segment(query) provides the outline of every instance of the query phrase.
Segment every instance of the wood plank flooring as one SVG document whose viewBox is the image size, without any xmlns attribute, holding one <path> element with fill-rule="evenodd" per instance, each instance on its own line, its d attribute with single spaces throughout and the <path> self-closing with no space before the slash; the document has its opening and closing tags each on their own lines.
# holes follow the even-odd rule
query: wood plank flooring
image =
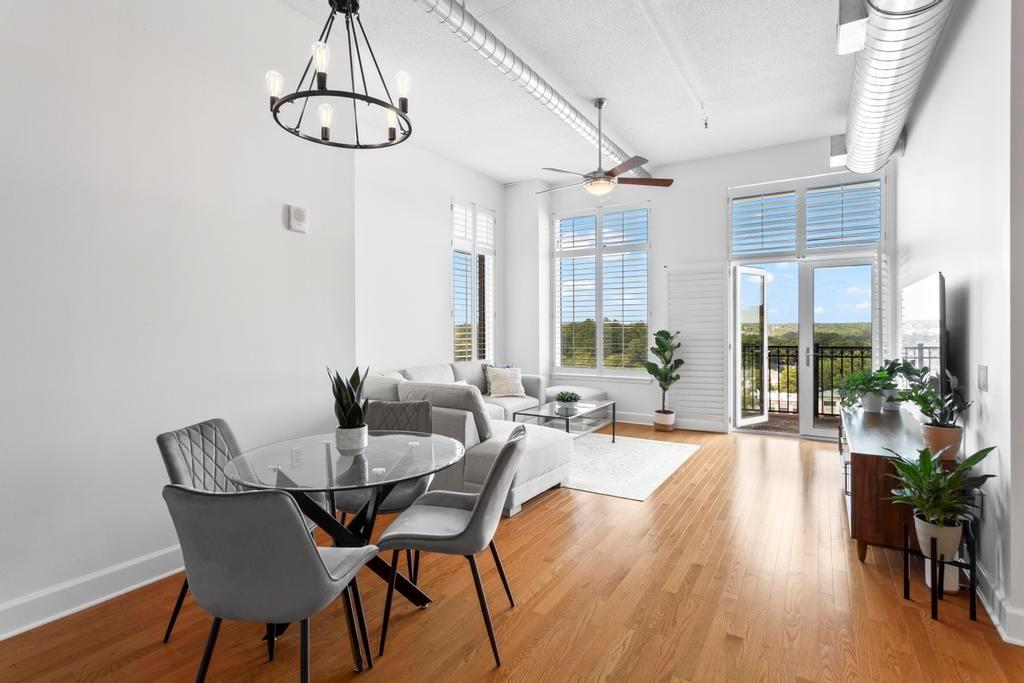
<svg viewBox="0 0 1024 683">
<path fill-rule="evenodd" d="M 435 604 L 422 611 L 397 598 L 385 653 L 372 671 L 354 674 L 340 601 L 312 619 L 313 680 L 470 680 L 503 679 L 536 681 L 649 680 L 775 680 L 1024 681 L 1024 649 L 1004 644 L 981 609 L 978 623 L 969 622 L 964 596 L 950 596 L 941 606 L 940 622 L 931 621 L 920 565 L 914 567 L 912 602 L 902 601 L 900 553 L 871 549 L 862 565 L 847 534 L 834 445 L 750 434 L 657 433 L 648 427 L 620 424 L 619 435 L 697 443 L 701 449 L 644 503 L 569 490 L 549 491 L 500 527 L 496 538 L 519 606 L 510 610 L 488 552 L 478 556 L 504 664 L 495 669 L 466 560 L 425 555 L 420 579 Z M 0 681 L 78 680 L 192 681 L 211 621 L 189 597 L 169 645 L 160 643 L 166 620 L 180 584 L 179 575 L 0 643 Z M 275 662 L 266 662 L 262 625 L 224 622 L 208 680 L 239 681 L 294 680 L 298 675 L 298 628 L 281 637 Z M 366 572 L 360 580 L 373 642 L 379 638 L 385 584 Z"/>
</svg>

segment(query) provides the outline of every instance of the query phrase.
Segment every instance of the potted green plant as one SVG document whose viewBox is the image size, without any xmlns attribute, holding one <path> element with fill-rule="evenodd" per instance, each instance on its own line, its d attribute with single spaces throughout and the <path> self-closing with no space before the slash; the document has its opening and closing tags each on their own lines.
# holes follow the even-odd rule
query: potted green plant
<svg viewBox="0 0 1024 683">
<path fill-rule="evenodd" d="M 900 392 L 900 399 L 914 403 L 926 420 L 921 426 L 923 444 L 945 462 L 956 460 L 962 442 L 963 428 L 958 422 L 960 417 L 974 403 L 965 401 L 961 394 L 957 377 L 947 370 L 946 373 L 950 389 L 949 393 L 941 393 L 930 374 L 920 372 L 909 379 L 910 387 Z"/>
<path fill-rule="evenodd" d="M 644 366 L 647 371 L 657 382 L 662 392 L 661 409 L 654 412 L 654 426 L 657 431 L 673 431 L 675 423 L 675 412 L 666 408 L 666 400 L 668 389 L 681 378 L 677 372 L 684 363 L 683 359 L 674 357 L 676 349 L 680 348 L 681 343 L 674 341 L 679 332 L 671 333 L 666 330 L 658 330 L 654 336 L 654 346 L 650 347 L 650 352 L 658 359 L 658 363 L 645 361 Z"/>
<path fill-rule="evenodd" d="M 332 373 L 328 367 L 328 375 L 331 380 L 335 401 L 334 410 L 338 424 L 335 437 L 336 448 L 342 453 L 357 453 L 362 451 L 368 446 L 368 428 L 365 422 L 368 401 L 362 399 L 365 381 L 370 368 L 361 376 L 357 367 L 348 379 L 336 371 Z"/>
<path fill-rule="evenodd" d="M 576 405 L 581 399 L 580 393 L 572 391 L 561 391 L 556 396 L 556 412 L 566 415 L 573 414 L 576 410 Z"/>
<path fill-rule="evenodd" d="M 881 413 L 885 391 L 898 388 L 894 379 L 884 368 L 874 371 L 866 370 L 852 373 L 843 378 L 838 387 L 844 404 L 853 405 L 858 400 L 866 412 Z"/>
<path fill-rule="evenodd" d="M 913 507 L 915 528 L 920 549 L 926 553 L 930 552 L 930 538 L 937 540 L 937 552 L 947 559 L 953 559 L 960 545 L 963 523 L 972 519 L 976 505 L 974 501 L 974 490 L 982 486 L 986 480 L 995 476 L 991 474 L 971 475 L 970 470 L 984 459 L 995 447 L 988 447 L 975 452 L 947 472 L 929 448 L 920 449 L 917 459 L 906 458 L 891 450 L 892 456 L 886 456 L 897 472 L 883 475 L 897 480 L 898 484 L 889 500 L 897 504 L 907 505 Z"/>
<path fill-rule="evenodd" d="M 885 360 L 879 369 L 886 371 L 894 381 L 893 388 L 883 390 L 883 399 L 882 410 L 887 411 L 898 412 L 902 402 L 900 398 L 900 389 L 896 387 L 895 381 L 902 377 L 909 382 L 919 371 L 909 360 Z M 929 371 L 925 367 L 925 374 Z"/>
</svg>

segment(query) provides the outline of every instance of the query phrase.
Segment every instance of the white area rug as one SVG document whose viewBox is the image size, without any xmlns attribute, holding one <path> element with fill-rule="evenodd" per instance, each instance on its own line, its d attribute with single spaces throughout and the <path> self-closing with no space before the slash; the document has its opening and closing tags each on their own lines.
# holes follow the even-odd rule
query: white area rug
<svg viewBox="0 0 1024 683">
<path fill-rule="evenodd" d="M 689 458 L 698 450 L 696 445 L 633 438 L 619 437 L 612 444 L 610 436 L 601 434 L 587 434 L 576 439 L 570 476 L 567 487 L 600 494 L 642 501 L 650 495 Z"/>
</svg>

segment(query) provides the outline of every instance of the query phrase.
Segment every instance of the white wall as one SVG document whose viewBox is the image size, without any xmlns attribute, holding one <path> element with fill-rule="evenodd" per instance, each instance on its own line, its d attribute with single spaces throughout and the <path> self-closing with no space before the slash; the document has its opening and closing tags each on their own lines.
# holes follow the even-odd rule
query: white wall
<svg viewBox="0 0 1024 683">
<path fill-rule="evenodd" d="M 495 211 L 497 217 L 495 298 L 496 302 L 496 354 L 502 354 L 504 322 L 504 245 L 508 242 L 502 218 L 502 184 L 420 147 L 412 140 L 393 148 L 360 155 L 356 158 L 355 205 L 356 247 L 356 343 L 358 364 L 381 370 L 452 360 L 451 274 L 451 199 L 476 203 Z"/>
<path fill-rule="evenodd" d="M 992 0 L 985 2 L 958 3 L 908 126 L 907 146 L 898 177 L 899 275 L 902 285 L 941 270 L 946 278 L 947 315 L 951 350 L 950 366 L 975 402 L 966 419 L 965 449 L 969 452 L 990 444 L 1000 447 L 982 467 L 999 478 L 989 482 L 980 558 L 984 573 L 983 589 L 1006 634 L 1024 640 L 1024 615 L 1011 607 L 1024 601 L 1024 546 L 1009 541 L 1020 536 L 1024 515 L 1024 500 L 1019 494 L 1024 481 L 1011 481 L 1013 444 L 1011 428 L 1012 409 L 1020 413 L 1023 396 L 1012 401 L 1011 370 L 1017 362 L 1009 326 L 1011 307 L 1010 152 L 1010 1 Z M 989 391 L 982 392 L 977 389 L 977 365 L 988 365 Z"/>
<path fill-rule="evenodd" d="M 650 317 L 653 330 L 667 324 L 667 283 L 664 267 L 697 262 L 723 262 L 727 259 L 728 225 L 727 195 L 729 187 L 828 173 L 828 140 L 811 140 L 793 144 L 665 166 L 651 169 L 654 176 L 674 178 L 675 182 L 670 188 L 617 187 L 605 204 L 650 202 L 650 255 L 649 259 Z M 620 419 L 650 422 L 652 412 L 660 404 L 660 391 L 649 379 L 623 380 L 583 380 L 574 377 L 570 383 L 603 388 L 617 401 Z M 528 308 L 514 311 L 510 307 L 508 323 L 510 348 L 528 345 L 536 326 L 530 317 L 537 314 Z M 598 206 L 597 200 L 580 188 L 551 193 L 550 213 L 578 210 Z M 510 263 L 533 258 L 534 243 L 526 241 L 507 245 Z M 510 275 L 516 279 L 516 289 L 533 287 L 529 270 L 519 279 L 519 271 L 512 269 Z M 530 197 L 516 198 L 506 191 L 506 212 L 511 213 Z M 528 299 L 541 296 L 550 302 L 549 286 L 544 283 L 543 296 L 532 289 L 525 290 Z M 547 249 L 550 254 L 550 235 L 546 235 Z M 551 383 L 567 383 L 555 376 Z M 551 371 L 549 359 L 542 371 Z M 550 350 L 550 338 L 543 341 Z"/>
<path fill-rule="evenodd" d="M 160 492 L 167 478 L 154 441 L 156 434 L 210 417 L 224 417 L 234 426 L 243 447 L 331 428 L 331 403 L 323 365 L 351 366 L 354 360 L 353 305 L 352 153 L 304 143 L 276 128 L 268 111 L 262 73 L 273 66 L 294 79 L 313 26 L 282 3 L 219 2 L 127 3 L 110 0 L 85 3 L 4 3 L 0 12 L 0 62 L 6 63 L 4 89 L 12 101 L 0 111 L 0 200 L 5 216 L 0 234 L 0 449 L 0 636 L 180 566 L 174 534 Z M 306 237 L 284 231 L 282 208 L 286 202 L 307 206 L 313 227 Z"/>
<path fill-rule="evenodd" d="M 500 357 L 501 361 L 514 363 L 529 374 L 546 374 L 550 368 L 551 299 L 549 295 L 551 272 L 550 211 L 551 193 L 536 194 L 549 188 L 549 184 L 539 181 L 526 181 L 505 186 L 506 261 L 509 294 L 506 298 L 505 318 L 508 322 L 506 338 L 506 353 Z"/>
</svg>

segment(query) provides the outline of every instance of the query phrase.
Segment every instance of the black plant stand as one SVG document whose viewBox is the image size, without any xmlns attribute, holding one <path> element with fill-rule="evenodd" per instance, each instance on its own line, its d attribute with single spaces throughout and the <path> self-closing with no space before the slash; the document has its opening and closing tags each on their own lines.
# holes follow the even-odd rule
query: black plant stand
<svg viewBox="0 0 1024 683">
<path fill-rule="evenodd" d="M 944 588 L 945 566 L 952 565 L 967 573 L 968 577 L 969 602 L 970 620 L 977 621 L 977 535 L 976 522 L 972 520 L 964 525 L 961 546 L 967 552 L 967 562 L 956 560 L 947 560 L 937 552 L 937 540 L 933 536 L 930 540 L 930 555 L 910 547 L 910 528 L 908 524 L 903 524 L 903 587 L 904 599 L 910 600 L 910 576 L 909 559 L 911 555 L 931 560 L 931 619 L 938 620 L 938 601 L 944 599 Z"/>
</svg>

